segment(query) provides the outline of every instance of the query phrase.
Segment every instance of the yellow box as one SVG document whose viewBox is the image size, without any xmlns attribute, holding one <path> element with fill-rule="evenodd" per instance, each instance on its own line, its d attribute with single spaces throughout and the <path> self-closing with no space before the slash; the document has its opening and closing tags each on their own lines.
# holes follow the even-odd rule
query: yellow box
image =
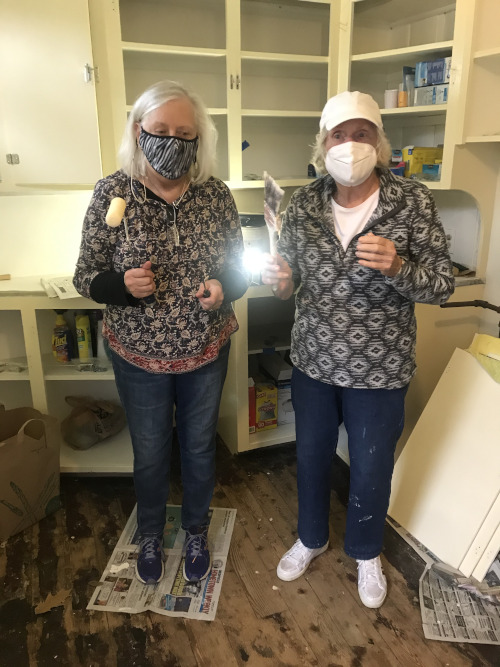
<svg viewBox="0 0 500 667">
<path fill-rule="evenodd" d="M 255 384 L 256 408 L 256 431 L 266 430 L 277 427 L 277 416 L 278 412 L 277 393 L 277 387 L 273 384 L 269 382 L 261 382 Z"/>
<path fill-rule="evenodd" d="M 442 160 L 443 152 L 443 147 L 424 147 L 406 146 L 402 152 L 402 158 L 405 163 L 405 176 L 409 177 L 414 174 L 421 173 L 423 164 L 432 164 L 439 160 Z"/>
</svg>

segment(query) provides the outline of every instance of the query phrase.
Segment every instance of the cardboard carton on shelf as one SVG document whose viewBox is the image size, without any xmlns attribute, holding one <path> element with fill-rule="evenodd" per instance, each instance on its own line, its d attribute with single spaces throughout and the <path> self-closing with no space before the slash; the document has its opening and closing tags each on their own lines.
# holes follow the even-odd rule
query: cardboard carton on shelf
<svg viewBox="0 0 500 667">
<path fill-rule="evenodd" d="M 277 397 L 277 388 L 272 382 L 259 382 L 255 384 L 256 408 L 256 431 L 266 430 L 277 427 L 277 416 L 278 412 Z"/>
<path fill-rule="evenodd" d="M 252 377 L 248 378 L 248 394 L 249 416 L 249 433 L 255 433 L 256 429 L 256 398 L 255 383 Z"/>
<path fill-rule="evenodd" d="M 446 84 L 450 82 L 451 64 L 451 56 L 428 61 L 421 61 L 416 63 L 415 70 L 415 88 L 442 84 Z"/>
<path fill-rule="evenodd" d="M 442 84 L 438 85 L 432 85 L 421 88 L 415 88 L 414 93 L 414 106 L 425 106 L 438 104 L 446 104 L 448 100 L 448 96 L 449 84 Z"/>
<path fill-rule="evenodd" d="M 403 150 L 403 159 L 405 163 L 405 176 L 409 177 L 415 174 L 422 173 L 422 164 L 431 164 L 442 161 L 443 151 L 443 147 L 426 147 L 406 146 Z"/>
<path fill-rule="evenodd" d="M 295 415 L 291 399 L 291 381 L 283 381 L 278 383 L 277 388 L 278 414 L 278 426 L 291 423 L 295 423 Z"/>
</svg>

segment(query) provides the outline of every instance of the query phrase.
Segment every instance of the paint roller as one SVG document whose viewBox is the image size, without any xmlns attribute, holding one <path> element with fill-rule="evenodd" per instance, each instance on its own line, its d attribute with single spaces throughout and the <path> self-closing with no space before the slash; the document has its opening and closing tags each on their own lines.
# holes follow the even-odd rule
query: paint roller
<svg viewBox="0 0 500 667">
<path fill-rule="evenodd" d="M 120 197 L 114 197 L 111 201 L 105 218 L 106 224 L 111 227 L 117 227 L 120 225 L 123 218 L 126 206 L 126 203 L 124 199 Z M 124 224 L 125 233 L 127 241 L 129 241 L 128 228 L 127 223 L 125 219 Z"/>
</svg>

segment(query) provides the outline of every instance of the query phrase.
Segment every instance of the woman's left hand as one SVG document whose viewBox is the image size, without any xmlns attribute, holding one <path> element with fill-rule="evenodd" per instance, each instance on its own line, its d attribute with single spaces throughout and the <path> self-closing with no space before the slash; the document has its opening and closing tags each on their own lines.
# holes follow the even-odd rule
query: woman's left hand
<svg viewBox="0 0 500 667">
<path fill-rule="evenodd" d="M 357 245 L 356 254 L 359 260 L 359 264 L 379 271 L 385 276 L 392 277 L 396 275 L 401 268 L 403 262 L 397 253 L 394 243 L 390 240 L 376 235 L 371 232 L 359 238 Z"/>
<path fill-rule="evenodd" d="M 224 294 L 221 283 L 215 279 L 208 279 L 203 283 L 201 281 L 199 289 L 195 296 L 197 297 L 201 306 L 205 310 L 218 310 L 222 304 L 224 298 Z M 210 292 L 209 296 L 203 296 L 206 291 Z"/>
</svg>

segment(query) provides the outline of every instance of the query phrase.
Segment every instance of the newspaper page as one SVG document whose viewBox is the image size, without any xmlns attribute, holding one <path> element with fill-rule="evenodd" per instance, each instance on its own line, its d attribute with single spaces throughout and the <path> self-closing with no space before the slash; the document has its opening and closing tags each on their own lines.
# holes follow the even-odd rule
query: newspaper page
<svg viewBox="0 0 500 667">
<path fill-rule="evenodd" d="M 211 508 L 208 539 L 212 557 L 212 569 L 208 576 L 200 582 L 187 582 L 183 576 L 183 548 L 185 533 L 181 526 L 181 507 L 168 505 L 167 510 L 167 518 L 164 533 L 163 543 L 166 557 L 164 577 L 157 585 L 147 585 L 142 583 L 135 577 L 135 565 L 138 553 L 138 542 L 136 508 L 133 511 L 86 609 L 94 610 L 129 613 L 137 613 L 149 610 L 160 614 L 202 620 L 214 620 L 226 565 L 237 509 L 219 508 Z"/>
<path fill-rule="evenodd" d="M 420 601 L 424 635 L 428 639 L 456 642 L 490 644 L 500 644 L 500 601 L 494 596 L 486 596 L 471 592 L 469 585 L 461 583 L 460 578 L 446 566 L 439 564 L 427 565 L 419 583 Z"/>
</svg>

